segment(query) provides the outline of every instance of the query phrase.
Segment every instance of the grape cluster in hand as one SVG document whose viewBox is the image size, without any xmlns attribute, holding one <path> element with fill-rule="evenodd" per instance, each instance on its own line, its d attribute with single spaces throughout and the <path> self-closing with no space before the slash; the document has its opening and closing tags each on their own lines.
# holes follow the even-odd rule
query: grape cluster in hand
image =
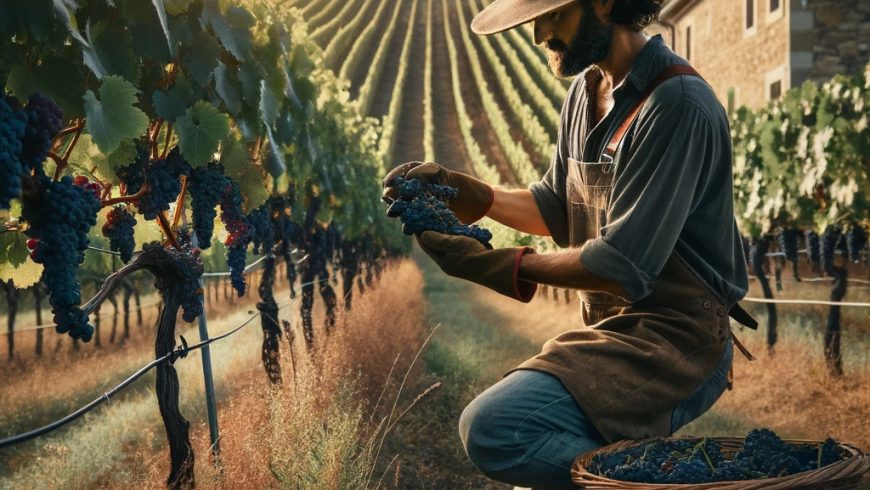
<svg viewBox="0 0 870 490">
<path fill-rule="evenodd" d="M 400 198 L 391 204 L 388 210 L 388 216 L 397 217 L 403 222 L 403 232 L 408 235 L 421 233 L 425 231 L 433 231 L 453 235 L 467 236 L 476 239 L 487 246 L 493 235 L 489 231 L 476 225 L 466 225 L 459 221 L 448 206 L 449 200 L 457 195 L 457 189 L 452 187 L 422 182 L 416 179 L 405 179 L 400 177 L 396 179 L 396 187 Z"/>
<path fill-rule="evenodd" d="M 587 468 L 590 472 L 616 480 L 644 483 L 673 484 L 694 484 L 780 477 L 817 469 L 841 460 L 836 441 L 829 438 L 818 446 L 793 446 L 782 441 L 774 432 L 767 429 L 757 429 L 749 432 L 745 439 L 743 448 L 730 459 L 726 457 L 717 441 L 705 438 L 692 438 L 668 440 L 659 440 L 612 452 L 595 454 Z"/>
<path fill-rule="evenodd" d="M 57 333 L 67 333 L 75 339 L 89 341 L 94 330 L 79 307 L 81 300 L 80 287 L 77 278 L 78 267 L 84 260 L 84 251 L 89 244 L 88 233 L 96 223 L 96 215 L 100 208 L 100 202 L 93 186 L 75 184 L 72 177 L 66 176 L 56 182 L 43 175 L 37 178 L 38 194 L 25 202 L 22 218 L 30 224 L 28 246 L 31 250 L 30 258 L 44 266 L 43 280 L 47 287 Z"/>
<path fill-rule="evenodd" d="M 102 228 L 102 234 L 110 240 L 110 249 L 119 252 L 122 260 L 125 263 L 129 262 L 135 249 L 134 228 L 137 222 L 133 215 L 127 211 L 124 206 L 116 206 L 109 210 L 106 217 L 106 222 Z"/>
</svg>

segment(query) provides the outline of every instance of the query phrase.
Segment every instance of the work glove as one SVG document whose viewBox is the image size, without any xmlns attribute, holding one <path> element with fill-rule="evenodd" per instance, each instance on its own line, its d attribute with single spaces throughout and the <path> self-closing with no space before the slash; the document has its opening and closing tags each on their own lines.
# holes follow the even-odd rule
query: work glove
<svg viewBox="0 0 870 490">
<path fill-rule="evenodd" d="M 416 236 L 418 244 L 439 266 L 448 275 L 468 280 L 487 287 L 514 299 L 527 303 L 532 299 L 537 288 L 537 283 L 522 280 L 518 278 L 520 262 L 523 255 L 535 253 L 534 249 L 527 247 L 521 247 L 497 249 L 488 249 L 476 239 L 463 236 L 454 236 L 431 231 L 426 231 Z"/>
<path fill-rule="evenodd" d="M 450 199 L 449 207 L 458 219 L 465 224 L 470 224 L 484 217 L 492 206 L 494 198 L 494 192 L 491 186 L 482 181 L 463 173 L 449 170 L 436 163 L 414 161 L 404 163 L 396 167 L 387 174 L 383 181 L 383 189 L 382 198 L 388 205 L 398 198 L 398 191 L 396 187 L 396 178 L 417 179 L 425 182 L 457 188 L 458 192 L 457 196 Z"/>
</svg>

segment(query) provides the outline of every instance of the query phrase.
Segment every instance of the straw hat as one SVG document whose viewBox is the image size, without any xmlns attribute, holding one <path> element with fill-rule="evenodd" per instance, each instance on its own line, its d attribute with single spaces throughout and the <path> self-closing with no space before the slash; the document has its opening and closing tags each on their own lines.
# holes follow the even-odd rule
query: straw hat
<svg viewBox="0 0 870 490">
<path fill-rule="evenodd" d="M 475 16 L 471 24 L 472 31 L 477 34 L 486 35 L 501 32 L 512 28 L 530 21 L 542 15 L 574 2 L 575 0 L 496 0 Z"/>
</svg>

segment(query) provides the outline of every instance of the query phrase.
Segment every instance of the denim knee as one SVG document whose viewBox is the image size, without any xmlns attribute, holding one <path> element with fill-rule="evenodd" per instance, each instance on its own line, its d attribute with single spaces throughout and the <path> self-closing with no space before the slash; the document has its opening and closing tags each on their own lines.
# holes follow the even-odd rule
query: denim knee
<svg viewBox="0 0 870 490">
<path fill-rule="evenodd" d="M 499 471 L 511 466 L 526 450 L 512 437 L 513 431 L 501 420 L 498 404 L 492 402 L 486 398 L 478 397 L 466 406 L 459 418 L 459 431 L 463 446 L 468 457 L 479 470 L 490 477 Z"/>
</svg>

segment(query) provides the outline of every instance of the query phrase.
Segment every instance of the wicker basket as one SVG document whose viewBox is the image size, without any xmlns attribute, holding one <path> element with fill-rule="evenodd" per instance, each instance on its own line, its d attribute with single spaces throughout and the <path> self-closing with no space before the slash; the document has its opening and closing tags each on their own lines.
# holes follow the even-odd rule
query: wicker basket
<svg viewBox="0 0 870 490">
<path fill-rule="evenodd" d="M 623 449 L 659 440 L 699 439 L 696 437 L 655 438 L 639 441 L 626 440 L 617 442 L 580 455 L 575 461 L 572 470 L 572 480 L 581 487 L 589 490 L 608 489 L 660 490 L 673 489 L 716 489 L 720 490 L 781 489 L 845 490 L 862 488 L 862 477 L 870 468 L 870 460 L 866 452 L 847 444 L 839 444 L 838 448 L 849 456 L 842 460 L 816 470 L 808 471 L 782 477 L 739 481 L 698 484 L 661 484 L 639 483 L 614 480 L 591 473 L 585 469 L 595 454 Z M 716 437 L 707 440 L 715 440 L 721 444 L 723 454 L 730 457 L 742 449 L 744 438 Z M 807 445 L 818 446 L 822 441 L 796 440 L 784 440 L 784 442 L 798 446 Z"/>
</svg>

